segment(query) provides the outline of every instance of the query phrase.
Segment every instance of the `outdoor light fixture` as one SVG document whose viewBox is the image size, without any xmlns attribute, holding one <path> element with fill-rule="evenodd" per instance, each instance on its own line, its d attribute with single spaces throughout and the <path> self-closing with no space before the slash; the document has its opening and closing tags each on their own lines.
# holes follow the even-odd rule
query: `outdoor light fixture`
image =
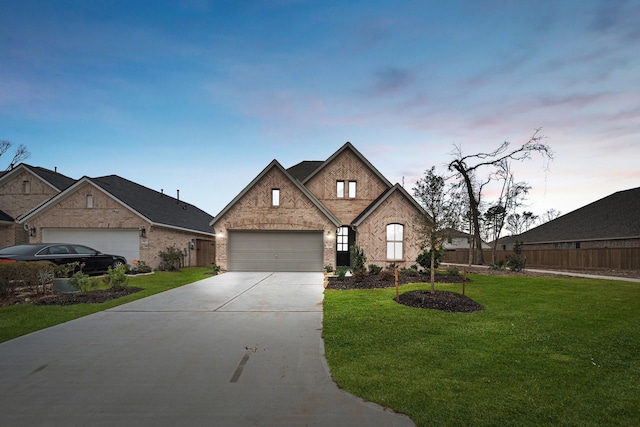
<svg viewBox="0 0 640 427">
<path fill-rule="evenodd" d="M 29 230 L 29 235 L 30 237 L 34 237 L 36 234 L 36 229 L 35 227 L 31 227 Z"/>
<path fill-rule="evenodd" d="M 139 232 L 140 230 L 140 237 L 142 238 L 146 238 L 146 228 L 144 227 L 140 227 Z"/>
</svg>

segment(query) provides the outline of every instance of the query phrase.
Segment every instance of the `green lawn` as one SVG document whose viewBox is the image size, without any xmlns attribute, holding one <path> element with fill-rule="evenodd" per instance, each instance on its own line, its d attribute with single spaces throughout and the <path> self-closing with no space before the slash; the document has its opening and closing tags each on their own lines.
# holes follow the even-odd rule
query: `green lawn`
<svg viewBox="0 0 640 427">
<path fill-rule="evenodd" d="M 100 311 L 155 294 L 209 277 L 210 268 L 186 268 L 179 272 L 157 272 L 151 275 L 131 277 L 129 281 L 129 286 L 143 288 L 143 290 L 108 302 L 97 304 L 81 304 L 66 306 L 37 306 L 29 304 L 23 304 L 0 308 L 0 343 L 13 338 Z"/>
<path fill-rule="evenodd" d="M 568 426 L 637 426 L 640 422 L 640 283 L 567 278 L 505 277 L 471 275 L 466 294 L 485 307 L 485 311 L 474 313 L 451 313 L 405 307 L 394 302 L 395 289 L 339 291 L 326 290 L 324 304 L 324 336 L 327 359 L 333 376 L 340 386 L 351 393 L 408 415 L 420 426 L 513 426 L 563 425 Z M 438 285 L 437 289 L 461 291 L 461 285 Z M 405 285 L 400 290 L 427 289 L 429 285 Z"/>
</svg>

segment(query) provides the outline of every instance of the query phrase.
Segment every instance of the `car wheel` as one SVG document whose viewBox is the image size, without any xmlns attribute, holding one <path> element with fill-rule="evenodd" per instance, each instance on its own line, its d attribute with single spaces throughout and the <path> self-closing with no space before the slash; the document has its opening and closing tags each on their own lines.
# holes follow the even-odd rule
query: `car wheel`
<svg viewBox="0 0 640 427">
<path fill-rule="evenodd" d="M 124 266 L 124 262 L 123 262 L 120 260 L 115 260 L 112 264 L 112 268 L 115 269 L 117 269 L 123 266 Z"/>
</svg>

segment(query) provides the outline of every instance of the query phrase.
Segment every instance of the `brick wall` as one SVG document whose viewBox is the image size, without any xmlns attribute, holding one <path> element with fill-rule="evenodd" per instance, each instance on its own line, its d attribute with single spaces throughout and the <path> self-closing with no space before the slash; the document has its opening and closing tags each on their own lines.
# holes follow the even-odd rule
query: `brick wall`
<svg viewBox="0 0 640 427">
<path fill-rule="evenodd" d="M 388 199 L 357 228 L 356 243 L 363 248 L 367 257 L 367 264 L 375 264 L 381 266 L 385 266 L 392 262 L 396 263 L 401 267 L 408 267 L 416 262 L 420 249 L 417 242 L 418 238 L 413 219 L 418 213 L 414 205 L 398 192 L 394 192 Z M 404 230 L 403 260 L 390 260 L 386 258 L 386 226 L 393 223 L 403 224 Z"/>
<path fill-rule="evenodd" d="M 16 218 L 27 213 L 45 201 L 57 194 L 58 192 L 39 178 L 25 170 L 18 173 L 10 180 L 0 185 L 0 209 L 12 217 Z M 24 193 L 24 181 L 29 181 L 30 188 L 29 193 Z"/>
<path fill-rule="evenodd" d="M 345 150 L 306 184 L 306 188 L 343 223 L 349 224 L 369 205 L 388 189 L 385 183 L 364 163 L 351 150 Z M 336 193 L 336 181 L 345 181 L 345 198 L 338 199 Z M 349 198 L 346 189 L 348 181 L 356 181 L 356 199 Z"/>
<path fill-rule="evenodd" d="M 335 259 L 334 244 L 336 227 L 324 215 L 294 184 L 289 181 L 279 169 L 273 168 L 254 185 L 224 216 L 218 219 L 214 225 L 216 236 L 216 262 L 223 269 L 227 269 L 227 230 L 312 230 L 323 231 L 325 241 L 324 258 L 324 265 L 330 264 L 335 266 Z M 276 207 L 271 205 L 271 191 L 274 187 L 280 189 L 280 205 Z"/>
<path fill-rule="evenodd" d="M 153 225 L 135 212 L 115 200 L 101 190 L 87 182 L 63 199 L 40 214 L 29 222 L 29 227 L 36 227 L 36 235 L 30 238 L 31 243 L 42 242 L 42 228 L 99 229 L 123 229 L 138 230 L 143 226 L 147 232 L 147 238 L 140 238 L 140 260 L 157 269 L 160 262 L 159 251 L 173 245 L 181 249 L 187 249 L 186 265 L 196 266 L 196 251 L 191 252 L 191 264 L 189 264 L 189 254 L 188 243 L 193 239 L 212 236 Z M 93 208 L 87 208 L 87 195 L 93 195 Z"/>
</svg>

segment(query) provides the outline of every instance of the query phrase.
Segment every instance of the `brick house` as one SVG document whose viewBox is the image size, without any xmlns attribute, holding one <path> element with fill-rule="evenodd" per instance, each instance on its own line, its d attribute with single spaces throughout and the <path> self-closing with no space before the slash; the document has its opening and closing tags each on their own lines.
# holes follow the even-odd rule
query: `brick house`
<svg viewBox="0 0 640 427">
<path fill-rule="evenodd" d="M 413 222 L 416 215 L 425 213 L 420 206 L 399 184 L 393 185 L 349 142 L 324 161 L 305 161 L 286 169 L 275 159 L 210 222 L 216 234 L 216 261 L 224 270 L 255 271 L 321 271 L 324 266 L 350 266 L 349 249 L 356 243 L 366 252 L 367 263 L 383 266 L 393 263 L 403 266 L 413 265 L 420 250 L 417 246 Z"/>
<path fill-rule="evenodd" d="M 516 240 L 523 243 L 523 249 L 536 250 L 546 250 L 616 248 L 640 248 L 640 187 L 614 193 L 610 195 L 527 231 L 517 236 L 509 236 L 498 240 L 498 248 L 505 250 L 512 250 Z"/>
<path fill-rule="evenodd" d="M 22 164 L 0 176 L 0 247 L 23 243 L 64 242 L 85 244 L 103 252 L 122 255 L 130 262 L 135 259 L 140 260 L 155 268 L 160 264 L 159 251 L 171 246 L 183 249 L 185 266 L 209 266 L 215 259 L 214 235 L 209 223 L 213 217 L 195 206 L 114 175 L 95 178 L 84 177 L 76 180 L 46 169 Z"/>
</svg>

